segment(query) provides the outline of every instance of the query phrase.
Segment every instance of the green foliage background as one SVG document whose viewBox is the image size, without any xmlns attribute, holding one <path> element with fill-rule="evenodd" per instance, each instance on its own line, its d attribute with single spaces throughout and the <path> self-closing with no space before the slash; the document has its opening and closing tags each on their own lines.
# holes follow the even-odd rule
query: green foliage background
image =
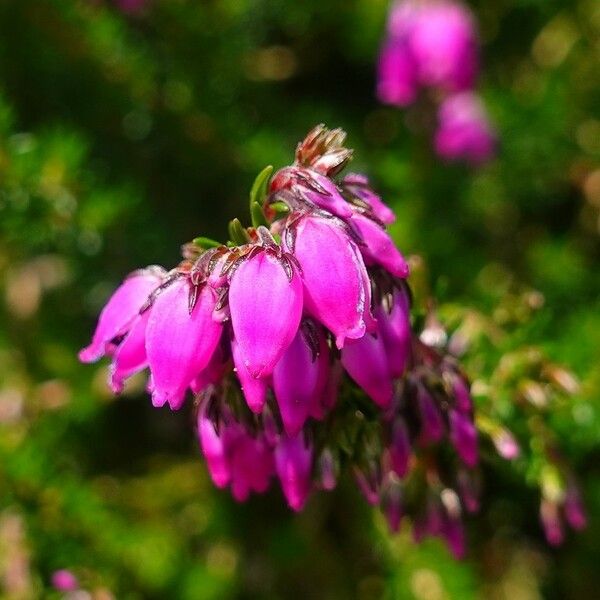
<svg viewBox="0 0 600 600">
<path fill-rule="evenodd" d="M 499 159 L 480 171 L 440 163 L 430 150 L 428 118 L 418 108 L 405 112 L 379 106 L 374 97 L 374 66 L 388 6 L 383 0 L 150 0 L 139 14 L 125 15 L 109 2 L 78 0 L 5 0 L 0 7 L 0 590 L 9 599 L 58 597 L 48 582 L 53 570 L 70 567 L 94 598 L 420 598 L 592 598 L 598 591 L 600 484 L 598 464 L 600 369 L 600 6 L 592 0 L 508 0 L 471 3 L 481 25 L 484 68 L 480 87 L 502 139 Z M 177 414 L 152 409 L 138 379 L 121 399 L 112 398 L 105 385 L 106 365 L 87 367 L 77 364 L 76 351 L 87 342 L 101 304 L 125 274 L 143 264 L 175 265 L 181 244 L 199 234 L 224 239 L 226 221 L 245 212 L 248 187 L 264 164 L 289 164 L 295 143 L 317 122 L 346 128 L 356 157 L 352 169 L 366 171 L 399 214 L 392 233 L 402 250 L 424 257 L 443 318 L 450 324 L 469 322 L 475 343 L 466 363 L 471 376 L 493 389 L 481 402 L 521 436 L 525 456 L 513 465 L 496 461 L 483 469 L 482 515 L 470 519 L 468 560 L 456 564 L 437 540 L 413 547 L 408 530 L 390 538 L 380 516 L 367 507 L 348 480 L 333 494 L 316 494 L 303 514 L 291 515 L 277 490 L 240 506 L 212 487 L 197 451 L 189 409 Z M 557 398 L 541 413 L 579 475 L 589 510 L 589 528 L 555 551 L 546 547 L 538 521 L 539 489 L 544 476 L 533 434 L 539 415 L 516 409 L 532 352 L 568 366 L 582 383 L 571 399 Z M 495 343 L 484 332 L 502 329 Z"/>
</svg>

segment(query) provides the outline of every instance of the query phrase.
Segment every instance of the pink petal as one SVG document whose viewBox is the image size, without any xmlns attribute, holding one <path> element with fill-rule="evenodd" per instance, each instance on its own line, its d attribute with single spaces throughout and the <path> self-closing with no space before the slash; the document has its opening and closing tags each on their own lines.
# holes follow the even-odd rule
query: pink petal
<svg viewBox="0 0 600 600">
<path fill-rule="evenodd" d="M 308 416 L 309 410 L 314 401 L 315 396 L 319 396 L 318 386 L 320 382 L 318 357 L 313 357 L 312 351 L 307 343 L 303 331 L 299 329 L 293 341 L 277 364 L 273 373 L 273 383 L 275 394 L 285 429 L 288 436 L 293 437 L 300 432 Z"/>
<path fill-rule="evenodd" d="M 213 421 L 205 415 L 205 413 L 202 409 L 198 414 L 198 432 L 200 445 L 207 464 L 210 475 L 216 487 L 223 488 L 229 483 L 231 475 L 230 468 L 224 436 L 220 436 L 217 432 Z"/>
<path fill-rule="evenodd" d="M 381 339 L 368 334 L 359 340 L 353 340 L 347 343 L 342 350 L 341 359 L 344 367 L 350 376 L 367 394 L 377 405 L 384 409 L 390 406 L 393 394 L 392 380 L 389 371 L 385 349 Z"/>
<path fill-rule="evenodd" d="M 194 379 L 208 364 L 219 341 L 222 326 L 214 321 L 211 315 L 215 305 L 215 294 L 210 286 L 203 285 L 191 314 L 188 307 L 190 284 L 186 278 L 181 278 L 165 289 L 156 299 L 151 309 L 146 334 L 146 349 L 154 386 L 152 397 L 154 406 L 163 406 L 167 401 L 174 410 L 181 406 L 186 390 Z"/>
<path fill-rule="evenodd" d="M 376 217 L 384 224 L 391 224 L 397 219 L 394 213 L 369 186 L 368 178 L 363 175 L 355 173 L 350 173 L 344 177 L 342 184 L 344 188 L 364 202 L 370 207 Z"/>
<path fill-rule="evenodd" d="M 284 269 L 278 260 L 268 252 L 263 251 L 242 263 L 235 272 L 230 282 L 229 301 L 233 330 L 245 365 L 251 375 L 257 377 L 269 376 L 296 334 L 300 321 L 302 310 L 302 281 L 294 269 L 290 282 Z"/>
<path fill-rule="evenodd" d="M 361 214 L 356 213 L 351 216 L 350 221 L 357 231 L 362 239 L 365 245 L 361 250 L 367 264 L 377 264 L 383 267 L 396 277 L 405 278 L 409 275 L 409 268 L 406 261 L 384 228 L 371 219 Z"/>
<path fill-rule="evenodd" d="M 238 343 L 234 339 L 231 343 L 232 354 L 235 367 L 235 371 L 241 386 L 247 405 L 254 413 L 259 414 L 262 412 L 266 401 L 266 397 L 269 386 L 269 382 L 268 378 L 256 378 L 252 377 L 244 363 Z"/>
<path fill-rule="evenodd" d="M 337 221 L 323 218 L 306 216 L 294 224 L 295 232 L 295 240 L 293 244 L 293 253 L 301 265 L 304 284 L 305 307 L 308 312 L 335 334 L 337 348 L 343 347 L 346 338 L 353 339 L 361 338 L 367 329 L 371 298 L 366 269 L 357 247 Z M 291 251 L 288 235 L 284 235 L 284 244 Z"/>
<path fill-rule="evenodd" d="M 123 390 L 123 384 L 124 380 L 147 366 L 147 361 L 145 345 L 145 339 L 146 329 L 150 311 L 145 311 L 142 315 L 138 316 L 127 335 L 118 347 L 115 353 L 111 367 L 110 380 L 110 386 L 114 393 L 121 393 Z"/>
<path fill-rule="evenodd" d="M 300 511 L 304 506 L 311 489 L 311 475 L 313 454 L 312 447 L 305 443 L 303 434 L 293 437 L 281 436 L 280 441 L 275 450 L 275 468 L 280 481 L 283 492 L 290 507 L 296 511 Z"/>
<path fill-rule="evenodd" d="M 150 293 L 158 287 L 162 280 L 162 275 L 159 271 L 148 269 L 135 274 L 127 278 L 113 294 L 101 312 L 91 344 L 79 352 L 79 359 L 83 362 L 94 362 L 104 355 L 111 340 L 125 333 L 139 314 L 140 309 L 146 301 Z"/>
</svg>

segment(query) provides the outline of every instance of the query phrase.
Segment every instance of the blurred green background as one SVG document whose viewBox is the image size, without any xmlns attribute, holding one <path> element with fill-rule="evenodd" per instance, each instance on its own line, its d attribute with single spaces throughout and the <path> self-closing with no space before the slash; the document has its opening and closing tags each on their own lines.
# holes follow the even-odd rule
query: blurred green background
<svg viewBox="0 0 600 600">
<path fill-rule="evenodd" d="M 480 87 L 502 140 L 499 158 L 480 171 L 441 164 L 431 152 L 427 119 L 417 107 L 406 112 L 379 106 L 374 97 L 374 68 L 388 6 L 385 0 L 148 0 L 137 13 L 122 12 L 116 2 L 84 0 L 6 0 L 0 4 L 0 583 L 3 599 L 58 598 L 48 582 L 54 569 L 71 568 L 94 600 L 117 598 L 416 598 L 422 600 L 457 598 L 593 598 L 600 588 L 600 460 L 600 268 L 600 6 L 596 1 L 510 0 L 470 3 L 480 23 L 484 66 Z M 483 466 L 483 512 L 468 519 L 469 556 L 455 563 L 438 540 L 413 547 L 408 530 L 390 538 L 380 514 L 367 507 L 349 480 L 334 492 L 315 494 L 303 515 L 290 514 L 277 489 L 242 506 L 212 487 L 197 450 L 189 408 L 178 413 L 152 409 L 138 378 L 120 399 L 112 398 L 105 384 L 107 365 L 82 366 L 75 354 L 88 340 L 100 306 L 125 274 L 143 264 L 177 264 L 180 244 L 200 234 L 223 240 L 228 219 L 245 216 L 247 192 L 256 173 L 267 164 L 288 165 L 297 141 L 318 122 L 345 128 L 356 151 L 352 169 L 366 171 L 399 215 L 392 234 L 405 253 L 424 257 L 442 315 L 478 330 L 502 331 L 476 343 L 465 364 L 481 389 L 501 390 L 497 414 L 520 435 L 524 457 L 512 464 L 491 461 Z M 540 471 L 526 411 L 512 410 L 520 391 L 510 367 L 535 352 L 574 371 L 582 383 L 577 394 L 542 409 L 543 417 L 579 476 L 589 511 L 589 527 L 557 549 L 547 548 L 538 520 Z"/>
</svg>

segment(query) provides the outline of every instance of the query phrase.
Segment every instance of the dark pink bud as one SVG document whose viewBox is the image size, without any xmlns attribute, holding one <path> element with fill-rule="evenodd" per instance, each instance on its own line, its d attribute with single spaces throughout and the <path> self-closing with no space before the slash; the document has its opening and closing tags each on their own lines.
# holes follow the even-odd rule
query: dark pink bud
<svg viewBox="0 0 600 600">
<path fill-rule="evenodd" d="M 472 92 L 465 92 L 448 97 L 439 107 L 439 125 L 435 137 L 435 144 L 436 150 L 440 156 L 448 160 L 465 160 L 476 165 L 483 163 L 493 158 L 496 148 L 496 135 L 490 123 L 484 106 L 480 99 Z"/>
<path fill-rule="evenodd" d="M 288 436 L 293 437 L 300 432 L 308 416 L 310 408 L 319 398 L 319 386 L 320 382 L 318 357 L 313 354 L 316 349 L 310 347 L 301 327 L 290 345 L 277 364 L 273 373 L 273 385 L 284 427 Z"/>
<path fill-rule="evenodd" d="M 146 329 L 149 316 L 149 311 L 145 311 L 144 314 L 138 316 L 132 325 L 130 330 L 118 347 L 114 355 L 111 370 L 109 384 L 114 393 L 121 393 L 123 390 L 123 384 L 124 380 L 146 367 L 147 363 L 145 340 Z"/>
<path fill-rule="evenodd" d="M 350 376 L 378 406 L 385 410 L 390 406 L 393 394 L 392 380 L 389 371 L 386 353 L 382 340 L 366 333 L 361 339 L 349 341 L 342 350 L 341 359 L 343 366 Z"/>
<path fill-rule="evenodd" d="M 412 450 L 407 426 L 403 418 L 397 417 L 392 426 L 391 439 L 389 448 L 389 452 L 392 468 L 398 477 L 402 478 L 407 474 L 409 467 Z"/>
<path fill-rule="evenodd" d="M 450 439 L 461 459 L 467 466 L 474 467 L 478 461 L 477 432 L 473 422 L 468 416 L 456 410 L 451 409 L 449 413 L 450 435 Z"/>
<path fill-rule="evenodd" d="M 395 533 L 399 532 L 401 520 L 403 516 L 403 500 L 402 487 L 400 483 L 396 478 L 392 476 L 387 480 L 382 499 L 382 507 L 388 523 L 391 532 Z"/>
<path fill-rule="evenodd" d="M 156 268 L 149 268 L 135 273 L 128 277 L 113 294 L 100 314 L 99 320 L 90 345 L 80 351 L 79 358 L 82 362 L 94 362 L 104 355 L 109 345 L 113 339 L 126 333 L 138 316 L 140 310 L 145 303 L 148 297 L 162 282 L 165 272 Z"/>
<path fill-rule="evenodd" d="M 559 508 L 557 504 L 547 499 L 543 499 L 540 506 L 540 518 L 547 541 L 551 546 L 560 546 L 564 540 L 564 533 L 563 524 L 559 512 Z"/>
<path fill-rule="evenodd" d="M 349 221 L 358 233 L 365 245 L 360 248 L 366 263 L 367 264 L 376 264 L 382 266 L 393 275 L 400 278 L 406 278 L 409 274 L 409 268 L 406 261 L 395 245 L 393 241 L 384 228 L 370 218 L 358 213 L 354 213 Z"/>
<path fill-rule="evenodd" d="M 223 327 L 212 319 L 212 314 L 215 304 L 215 291 L 205 284 L 198 294 L 193 309 L 189 311 L 190 285 L 188 279 L 181 277 L 161 292 L 152 305 L 146 331 L 146 349 L 153 380 L 152 400 L 155 406 L 163 406 L 167 401 L 172 409 L 177 409 L 182 405 L 186 390 L 192 382 L 208 364 L 217 346 Z"/>
<path fill-rule="evenodd" d="M 231 472 L 226 443 L 225 425 L 223 422 L 221 430 L 218 434 L 213 420 L 208 417 L 204 409 L 199 411 L 197 423 L 199 440 L 202 452 L 205 458 L 210 475 L 216 487 L 223 488 L 230 482 Z"/>
<path fill-rule="evenodd" d="M 350 173 L 344 177 L 342 182 L 343 188 L 368 206 L 371 210 L 375 217 L 385 224 L 392 224 L 396 219 L 394 212 L 382 201 L 380 196 L 373 191 L 369 184 L 369 180 L 365 175 L 354 173 Z"/>
<path fill-rule="evenodd" d="M 576 484 L 571 481 L 567 487 L 565 499 L 564 508 L 565 517 L 569 525 L 574 529 L 578 531 L 584 529 L 587 525 L 587 518 L 585 509 L 580 492 Z"/>
<path fill-rule="evenodd" d="M 371 293 L 367 272 L 358 248 L 337 220 L 306 216 L 298 220 L 291 229 L 284 232 L 283 240 L 287 250 L 293 253 L 301 266 L 304 285 L 305 309 L 336 335 L 336 346 L 342 348 L 346 339 L 357 339 L 362 337 L 372 322 L 370 311 Z"/>
<path fill-rule="evenodd" d="M 444 424 L 439 410 L 429 392 L 423 386 L 418 386 L 417 391 L 417 401 L 419 413 L 421 420 L 421 430 L 420 439 L 421 443 L 428 444 L 437 442 L 441 440 L 444 434 Z"/>
<path fill-rule="evenodd" d="M 64 592 L 76 591 L 79 585 L 78 581 L 74 574 L 70 571 L 65 569 L 61 569 L 56 571 L 52 575 L 52 585 L 57 591 Z"/>
<path fill-rule="evenodd" d="M 291 279 L 280 260 L 268 251 L 261 251 L 240 264 L 233 275 L 230 283 L 229 300 L 233 330 L 244 364 L 251 375 L 256 378 L 270 375 L 278 362 L 296 335 L 302 314 L 303 296 L 302 281 L 294 268 L 290 267 Z"/>
<path fill-rule="evenodd" d="M 410 305 L 407 292 L 403 289 L 395 289 L 392 296 L 392 304 L 389 312 L 381 305 L 376 308 L 375 315 L 386 353 L 391 376 L 395 378 L 403 377 L 411 352 L 411 338 Z"/>
<path fill-rule="evenodd" d="M 250 492 L 263 493 L 267 490 L 273 471 L 273 453 L 262 437 L 253 437 L 244 431 L 238 438 L 233 448 L 231 461 L 232 467 L 231 486 L 232 494 L 237 501 L 245 501 Z"/>
<path fill-rule="evenodd" d="M 320 486 L 323 489 L 329 491 L 333 490 L 336 486 L 339 469 L 339 465 L 330 449 L 325 448 L 322 452 L 318 460 L 317 466 L 319 478 Z"/>
<path fill-rule="evenodd" d="M 281 436 L 279 443 L 275 449 L 275 463 L 277 474 L 279 478 L 283 492 L 289 506 L 295 511 L 300 511 L 304 506 L 311 489 L 311 476 L 313 453 L 312 447 L 305 442 L 303 433 L 293 437 Z"/>
<path fill-rule="evenodd" d="M 261 414 L 266 401 L 266 397 L 269 386 L 269 378 L 254 378 L 249 372 L 241 355 L 238 343 L 234 339 L 231 343 L 232 354 L 236 373 L 248 406 L 255 414 Z"/>
<path fill-rule="evenodd" d="M 322 328 L 319 325 L 316 329 L 316 334 L 318 346 L 318 354 L 317 361 L 318 377 L 315 394 L 313 395 L 311 404 L 309 408 L 309 416 L 321 421 L 333 406 L 335 402 L 340 379 L 340 375 L 332 366 L 332 360 L 329 345 Z"/>
<path fill-rule="evenodd" d="M 363 469 L 354 466 L 354 476 L 359 489 L 368 503 L 373 506 L 379 505 L 380 501 L 381 473 L 378 465 L 371 463 Z"/>
<path fill-rule="evenodd" d="M 453 517 L 447 514 L 442 524 L 441 535 L 445 541 L 448 548 L 455 559 L 460 559 L 464 558 L 466 550 L 464 527 L 460 517 Z"/>
<path fill-rule="evenodd" d="M 472 472 L 464 469 L 461 469 L 458 473 L 457 480 L 461 501 L 466 510 L 470 513 L 476 513 L 479 509 L 479 487 L 478 482 Z"/>
<path fill-rule="evenodd" d="M 469 413 L 472 411 L 473 405 L 468 384 L 461 375 L 454 375 L 452 379 L 452 386 L 457 409 L 463 413 Z"/>
</svg>

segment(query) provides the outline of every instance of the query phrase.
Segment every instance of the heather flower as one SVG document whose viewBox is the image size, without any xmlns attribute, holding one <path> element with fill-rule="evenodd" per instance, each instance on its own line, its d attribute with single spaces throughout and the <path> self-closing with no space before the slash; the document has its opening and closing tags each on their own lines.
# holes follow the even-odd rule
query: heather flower
<svg viewBox="0 0 600 600">
<path fill-rule="evenodd" d="M 279 171 L 270 182 L 270 168 L 259 174 L 251 192 L 252 226 L 244 227 L 237 218 L 229 224 L 229 240 L 223 244 L 200 237 L 183 247 L 183 260 L 169 272 L 155 267 L 133 273 L 116 291 L 102 311 L 91 344 L 79 354 L 85 363 L 107 354 L 112 357 L 110 385 L 118 393 L 130 375 L 148 369 L 148 389 L 155 407 L 181 408 L 187 396 L 193 396 L 199 447 L 216 488 L 228 489 L 237 502 L 265 492 L 276 479 L 291 510 L 302 510 L 314 489 L 332 490 L 347 467 L 368 503 L 381 506 L 392 532 L 398 530 L 402 519 L 411 520 L 416 541 L 431 534 L 443 539 L 456 557 L 465 552 L 463 515 L 478 509 L 477 470 L 479 455 L 469 380 L 443 346 L 447 337 L 438 322 L 436 338 L 413 331 L 407 263 L 384 227 L 395 218 L 364 175 L 354 174 L 337 179 L 353 154 L 343 146 L 344 132 L 318 126 L 297 146 L 294 164 Z M 543 521 L 551 540 L 558 540 L 563 518 L 575 529 L 585 526 L 585 513 L 574 483 L 565 492 L 563 505 L 543 506 Z M 502 427 L 494 426 L 487 430 L 502 455 L 514 457 L 519 446 Z M 431 327 L 432 314 L 425 319 L 425 327 Z"/>
<path fill-rule="evenodd" d="M 216 302 L 215 292 L 205 284 L 197 294 L 186 275 L 178 278 L 159 293 L 152 305 L 146 331 L 146 348 L 149 365 L 153 380 L 152 402 L 156 406 L 163 406 L 167 401 L 172 409 L 178 409 L 183 402 L 186 391 L 193 381 L 209 363 L 219 341 L 222 326 L 211 318 Z"/>
<path fill-rule="evenodd" d="M 54 572 L 51 579 L 52 585 L 57 591 L 64 592 L 68 592 L 75 591 L 78 587 L 78 581 L 75 575 L 70 571 L 65 569 L 61 569 Z"/>
<path fill-rule="evenodd" d="M 438 128 L 435 135 L 435 148 L 439 155 L 448 160 L 454 160 L 461 159 L 476 165 L 490 160 L 494 155 L 496 148 L 496 136 L 490 123 L 483 104 L 477 95 L 471 92 L 463 92 L 448 97 L 441 104 L 438 111 Z"/>
<path fill-rule="evenodd" d="M 251 376 L 256 378 L 270 375 L 279 360 L 296 335 L 302 312 L 302 281 L 293 263 L 284 256 L 280 258 L 269 249 L 261 249 L 238 266 L 231 278 L 229 290 L 229 303 L 233 330 L 243 362 Z"/>
<path fill-rule="evenodd" d="M 306 502 L 311 489 L 311 476 L 313 453 L 311 445 L 305 440 L 303 434 L 289 437 L 282 435 L 275 449 L 275 468 L 280 481 L 283 492 L 290 507 L 296 511 L 301 510 Z"/>
<path fill-rule="evenodd" d="M 150 293 L 160 286 L 165 274 L 161 268 L 149 267 L 149 268 L 135 272 L 126 279 L 111 297 L 102 311 L 90 345 L 80 351 L 79 358 L 82 362 L 94 362 L 106 354 L 110 354 L 115 345 L 117 340 L 128 332 L 135 320 L 139 318 L 140 310 L 145 303 Z"/>
<path fill-rule="evenodd" d="M 346 339 L 361 339 L 373 321 L 370 312 L 371 296 L 368 275 L 358 247 L 344 227 L 342 223 L 335 219 L 318 216 L 302 215 L 288 227 L 283 237 L 284 248 L 295 256 L 301 268 L 304 287 L 304 302 L 307 312 L 331 331 L 335 336 L 337 348 L 343 348 Z"/>
</svg>

